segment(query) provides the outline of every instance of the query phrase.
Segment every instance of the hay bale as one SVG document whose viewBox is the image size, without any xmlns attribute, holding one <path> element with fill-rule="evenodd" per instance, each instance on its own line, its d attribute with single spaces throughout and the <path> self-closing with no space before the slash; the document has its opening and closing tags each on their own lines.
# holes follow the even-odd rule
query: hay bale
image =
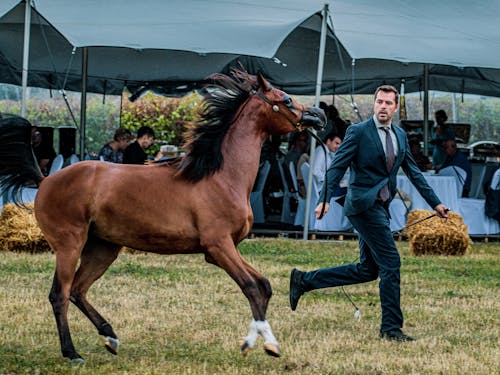
<svg viewBox="0 0 500 375">
<path fill-rule="evenodd" d="M 6 204 L 3 208 L 0 218 L 0 251 L 11 251 L 37 253 L 42 252 L 51 251 L 51 248 L 44 238 L 35 218 L 33 208 L 33 204 L 25 204 L 29 209 L 17 206 L 13 204 Z"/>
<path fill-rule="evenodd" d="M 471 241 L 468 234 L 467 228 L 459 214 L 450 212 L 448 220 L 437 217 L 434 217 L 412 226 L 405 230 L 409 240 L 410 250 L 413 255 L 463 255 L 471 248 Z M 410 224 L 433 214 L 435 211 L 421 210 L 416 210 L 409 213 L 407 223 Z"/>
</svg>

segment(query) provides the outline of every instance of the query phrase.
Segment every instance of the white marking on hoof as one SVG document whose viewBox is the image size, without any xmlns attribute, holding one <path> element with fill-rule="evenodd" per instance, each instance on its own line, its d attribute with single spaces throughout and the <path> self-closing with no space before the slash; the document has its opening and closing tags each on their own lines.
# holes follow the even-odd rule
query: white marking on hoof
<svg viewBox="0 0 500 375">
<path fill-rule="evenodd" d="M 118 350 L 119 344 L 120 344 L 119 339 L 116 339 L 108 336 L 104 339 L 106 339 L 105 343 L 106 347 L 107 350 L 116 355 Z"/>
<path fill-rule="evenodd" d="M 76 366 L 85 365 L 85 360 L 82 358 L 75 358 L 70 360 L 70 365 L 72 366 Z"/>
</svg>

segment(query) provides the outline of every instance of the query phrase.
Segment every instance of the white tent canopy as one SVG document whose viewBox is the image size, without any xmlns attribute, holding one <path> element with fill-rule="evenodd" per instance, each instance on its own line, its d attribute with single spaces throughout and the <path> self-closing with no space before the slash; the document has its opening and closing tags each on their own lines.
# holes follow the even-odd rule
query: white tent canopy
<svg viewBox="0 0 500 375">
<path fill-rule="evenodd" d="M 500 34 L 498 28 L 500 9 L 500 2 L 496 0 L 441 1 L 431 0 L 407 1 L 381 0 L 377 1 L 365 0 L 343 0 L 332 2 L 331 10 L 336 34 L 354 58 L 374 58 L 399 61 L 406 63 L 415 62 L 465 67 L 500 68 Z"/>
<path fill-rule="evenodd" d="M 66 80 L 68 87 L 77 89 L 81 73 L 81 51 L 83 47 L 88 48 L 88 91 L 115 93 L 121 92 L 124 84 L 156 83 L 161 82 L 181 87 L 199 82 L 211 73 L 222 71 L 224 67 L 240 55 L 267 57 L 272 57 L 282 42 L 293 30 L 316 34 L 316 47 L 319 43 L 321 18 L 317 16 L 303 22 L 322 9 L 321 5 L 298 1 L 291 1 L 284 7 L 277 2 L 262 1 L 242 2 L 235 4 L 228 1 L 175 1 L 161 2 L 152 0 L 139 3 L 135 1 L 80 1 L 76 4 L 65 1 L 48 1 L 38 0 L 34 4 L 31 20 L 30 83 L 36 86 L 57 88 L 56 81 Z M 3 68 L 0 77 L 3 82 L 15 83 L 21 69 L 22 53 L 22 35 L 24 28 L 24 4 L 20 3 L 11 8 L 0 8 L 0 57 L 9 69 Z M 72 48 L 77 47 L 76 52 L 72 56 Z"/>
<path fill-rule="evenodd" d="M 303 21 L 322 9 L 321 3 L 295 0 L 284 2 L 263 0 L 241 1 L 237 2 L 222 0 L 205 1 L 201 0 L 178 0 L 160 1 L 154 0 L 132 1 L 128 0 L 112 1 L 98 1 L 94 0 L 71 2 L 64 0 L 36 0 L 36 9 L 51 22 L 53 26 L 63 34 L 73 46 L 80 47 L 98 46 L 103 47 L 125 47 L 139 50 L 148 49 L 166 49 L 201 53 L 225 53 L 272 57 L 285 37 Z"/>
<path fill-rule="evenodd" d="M 75 47 L 125 47 L 139 50 L 150 49 L 166 49 L 188 51 L 199 53 L 225 53 L 267 57 L 273 57 L 278 48 L 289 33 L 312 15 L 321 11 L 324 3 L 329 3 L 336 34 L 354 58 L 374 58 L 399 61 L 405 63 L 416 62 L 471 67 L 500 68 L 500 34 L 498 30 L 498 16 L 500 12 L 500 2 L 493 0 L 445 1 L 437 2 L 433 0 L 405 1 L 383 0 L 375 2 L 368 0 L 305 1 L 301 0 L 252 0 L 234 2 L 229 0 L 171 0 L 167 1 L 145 0 L 140 2 L 129 0 L 81 0 L 74 2 L 63 0 L 35 0 L 34 7 Z M 3 0 L 0 6 L 0 17 L 17 4 L 20 0 Z"/>
<path fill-rule="evenodd" d="M 59 89 L 65 81 L 65 89 L 79 91 L 81 87 L 81 52 L 83 47 L 88 49 L 87 91 L 119 94 L 126 84 L 133 90 L 145 83 L 166 93 L 176 95 L 197 87 L 200 81 L 211 73 L 224 70 L 238 58 L 253 73 L 260 70 L 276 85 L 293 94 L 311 94 L 315 93 L 321 19 L 318 15 L 326 2 L 313 0 L 209 1 L 184 0 L 180 1 L 82 0 L 75 2 L 60 0 L 34 0 L 33 7 L 28 85 Z M 341 43 L 331 33 L 327 40 L 322 88 L 323 94 L 370 93 L 381 83 L 399 84 L 405 78 L 407 92 L 422 91 L 424 87 L 424 63 L 428 66 L 430 90 L 451 91 L 500 96 L 500 34 L 496 29 L 496 18 L 500 11 L 498 1 L 439 2 L 427 0 L 412 2 L 353 0 L 328 1 L 331 14 L 330 26 Z M 24 3 L 17 0 L 3 0 L 0 5 L 0 82 L 21 84 L 24 19 Z M 351 67 L 351 56 L 356 59 L 353 71 Z"/>
</svg>

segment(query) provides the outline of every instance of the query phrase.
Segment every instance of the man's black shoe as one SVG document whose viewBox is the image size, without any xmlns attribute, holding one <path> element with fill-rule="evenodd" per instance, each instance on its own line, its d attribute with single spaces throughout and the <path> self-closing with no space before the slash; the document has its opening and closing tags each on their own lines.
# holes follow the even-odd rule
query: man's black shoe
<svg viewBox="0 0 500 375">
<path fill-rule="evenodd" d="M 295 268 L 291 270 L 290 281 L 290 287 L 289 294 L 290 306 L 293 312 L 295 311 L 299 300 L 301 296 L 304 292 L 302 288 L 303 273 Z"/>
<path fill-rule="evenodd" d="M 407 342 L 415 341 L 415 339 L 405 334 L 400 330 L 392 330 L 394 331 L 380 332 L 380 338 L 383 339 L 390 341 Z"/>
</svg>

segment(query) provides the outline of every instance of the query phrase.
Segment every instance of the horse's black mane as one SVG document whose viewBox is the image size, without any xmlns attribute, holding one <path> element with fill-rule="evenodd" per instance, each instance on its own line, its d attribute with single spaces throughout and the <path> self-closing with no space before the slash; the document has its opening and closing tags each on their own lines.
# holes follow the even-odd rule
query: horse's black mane
<svg viewBox="0 0 500 375">
<path fill-rule="evenodd" d="M 221 150 L 222 141 L 235 116 L 236 112 L 248 97 L 250 92 L 256 84 L 256 79 L 245 72 L 233 70 L 230 76 L 222 74 L 215 74 L 208 78 L 212 81 L 205 88 L 206 93 L 200 111 L 200 117 L 195 126 L 187 133 L 187 142 L 185 146 L 186 156 L 178 165 L 181 175 L 191 182 L 196 182 L 208 176 L 213 174 L 221 168 L 223 163 L 223 158 Z"/>
</svg>

